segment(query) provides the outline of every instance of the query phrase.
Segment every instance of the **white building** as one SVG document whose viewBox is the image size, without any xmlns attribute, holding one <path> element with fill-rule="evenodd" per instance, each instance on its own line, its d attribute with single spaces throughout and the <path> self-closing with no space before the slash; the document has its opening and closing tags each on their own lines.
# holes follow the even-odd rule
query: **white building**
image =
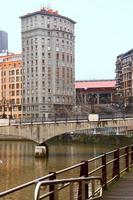
<svg viewBox="0 0 133 200">
<path fill-rule="evenodd" d="M 75 85 L 74 87 L 75 79 L 75 45 L 74 26 L 75 22 L 69 18 L 59 15 L 57 11 L 54 11 L 50 9 L 44 9 L 44 8 L 39 11 L 33 13 L 29 13 L 21 17 L 22 37 L 23 80 L 23 97 L 22 101 L 23 107 L 23 113 L 24 117 L 48 117 L 63 113 L 63 110 L 67 110 L 71 108 L 75 103 Z"/>
</svg>

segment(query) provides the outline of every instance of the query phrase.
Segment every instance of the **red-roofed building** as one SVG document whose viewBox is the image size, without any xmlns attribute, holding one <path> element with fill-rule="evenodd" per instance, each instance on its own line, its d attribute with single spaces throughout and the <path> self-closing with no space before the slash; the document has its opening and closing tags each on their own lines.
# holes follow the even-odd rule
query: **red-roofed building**
<svg viewBox="0 0 133 200">
<path fill-rule="evenodd" d="M 92 102 L 96 104 L 109 104 L 113 102 L 113 96 L 115 93 L 116 86 L 115 88 L 116 81 L 114 80 L 89 80 L 85 81 L 76 81 L 75 85 L 76 91 L 76 98 L 77 104 L 88 104 Z"/>
</svg>

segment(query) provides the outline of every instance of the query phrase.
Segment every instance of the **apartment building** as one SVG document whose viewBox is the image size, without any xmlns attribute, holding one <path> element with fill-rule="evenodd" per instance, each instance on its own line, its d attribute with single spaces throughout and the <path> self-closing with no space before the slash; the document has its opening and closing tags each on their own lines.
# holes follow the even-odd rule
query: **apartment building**
<svg viewBox="0 0 133 200">
<path fill-rule="evenodd" d="M 117 55 L 116 66 L 116 89 L 117 93 L 121 98 L 124 104 L 127 105 L 129 103 L 133 102 L 133 49 L 131 49 L 131 50 L 125 53 L 118 56 Z"/>
<path fill-rule="evenodd" d="M 0 58 L 0 117 L 9 118 L 18 118 L 22 117 L 21 103 L 22 95 L 22 61 L 21 54 L 17 54 L 9 53 L 9 55 L 1 55 Z"/>
<path fill-rule="evenodd" d="M 48 118 L 48 117 L 60 114 L 66 109 L 71 109 L 75 102 L 75 85 L 74 87 L 75 79 L 75 43 L 74 28 L 75 22 L 67 17 L 61 15 L 56 11 L 49 9 L 42 8 L 41 10 L 21 16 L 22 42 L 23 75 L 23 91 L 22 96 L 23 113 L 24 117 L 43 117 Z"/>
</svg>

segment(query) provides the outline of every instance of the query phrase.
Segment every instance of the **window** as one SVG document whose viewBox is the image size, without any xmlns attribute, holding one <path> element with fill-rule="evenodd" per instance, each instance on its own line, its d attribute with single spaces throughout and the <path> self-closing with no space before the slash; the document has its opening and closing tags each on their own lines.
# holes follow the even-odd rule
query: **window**
<svg viewBox="0 0 133 200">
<path fill-rule="evenodd" d="M 42 84 L 43 87 L 45 87 L 45 81 L 43 81 Z"/>
<path fill-rule="evenodd" d="M 10 95 L 15 96 L 15 91 L 12 91 L 12 94 Z"/>
<path fill-rule="evenodd" d="M 16 104 L 20 104 L 20 99 L 16 99 Z"/>
<path fill-rule="evenodd" d="M 45 41 L 45 38 L 42 38 L 42 43 L 46 42 Z"/>
<path fill-rule="evenodd" d="M 64 61 L 65 60 L 64 53 L 62 55 L 62 61 Z"/>
<path fill-rule="evenodd" d="M 38 39 L 36 37 L 35 39 L 35 43 L 37 43 Z"/>
<path fill-rule="evenodd" d="M 17 90 L 16 93 L 17 97 L 19 94 L 19 90 Z"/>
<path fill-rule="evenodd" d="M 19 83 L 17 83 L 16 86 L 17 90 L 19 87 Z"/>
<path fill-rule="evenodd" d="M 51 54 L 49 52 L 48 54 L 48 58 L 51 58 Z"/>
<path fill-rule="evenodd" d="M 12 83 L 12 89 L 16 88 L 15 87 L 14 83 L 13 85 Z"/>
<path fill-rule="evenodd" d="M 45 97 L 43 97 L 43 103 L 45 103 Z"/>
<path fill-rule="evenodd" d="M 17 75 L 19 75 L 19 69 L 17 69 L 16 72 Z"/>
<path fill-rule="evenodd" d="M 19 76 L 17 76 L 16 79 L 16 81 L 19 81 Z"/>
<path fill-rule="evenodd" d="M 51 102 L 51 97 L 48 97 L 48 101 Z"/>
<path fill-rule="evenodd" d="M 13 76 L 15 74 L 15 70 L 12 70 L 11 73 Z"/>
<path fill-rule="evenodd" d="M 59 53 L 56 54 L 56 59 L 59 60 Z"/>
<path fill-rule="evenodd" d="M 42 71 L 45 72 L 45 67 L 42 67 Z"/>
</svg>

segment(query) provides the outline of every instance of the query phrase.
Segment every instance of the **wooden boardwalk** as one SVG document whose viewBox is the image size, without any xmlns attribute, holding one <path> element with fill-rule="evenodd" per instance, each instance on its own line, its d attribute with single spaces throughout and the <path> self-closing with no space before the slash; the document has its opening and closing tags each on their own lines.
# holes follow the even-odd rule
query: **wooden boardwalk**
<svg viewBox="0 0 133 200">
<path fill-rule="evenodd" d="M 102 196 L 101 200 L 133 200 L 133 170 L 130 171 L 121 177 L 120 178 L 119 180 L 115 182 L 111 185 L 107 188 L 109 189 L 103 191 L 103 198 Z"/>
</svg>

